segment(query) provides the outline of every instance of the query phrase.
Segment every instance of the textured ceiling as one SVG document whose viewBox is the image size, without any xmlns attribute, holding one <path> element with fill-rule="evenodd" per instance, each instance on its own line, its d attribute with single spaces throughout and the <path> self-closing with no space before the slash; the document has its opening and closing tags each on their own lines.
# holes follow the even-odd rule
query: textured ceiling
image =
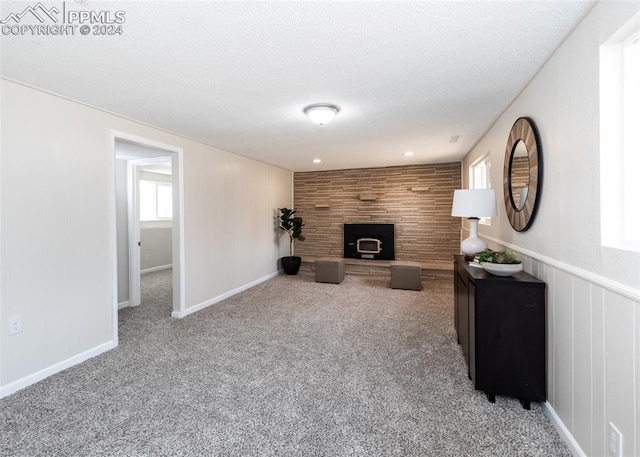
<svg viewBox="0 0 640 457">
<path fill-rule="evenodd" d="M 184 2 L 142 1 L 133 2 L 65 1 L 66 10 L 125 12 L 122 36 L 15 36 L 1 35 L 1 75 L 204 142 L 225 150 L 295 171 L 369 167 L 461 160 L 592 7 L 592 0 L 550 1 L 274 2 Z M 306 105 L 320 102 L 333 103 L 341 108 L 336 119 L 323 127 L 313 124 L 301 113 Z M 1 1 L 0 20 L 38 3 Z M 42 2 L 46 7 L 59 6 L 64 2 Z M 411 158 L 403 157 L 402 152 L 414 151 Z M 23 24 L 34 20 L 26 15 L 21 20 Z M 452 135 L 459 135 L 459 141 L 450 143 Z M 321 164 L 312 164 L 314 158 L 322 159 Z"/>
</svg>

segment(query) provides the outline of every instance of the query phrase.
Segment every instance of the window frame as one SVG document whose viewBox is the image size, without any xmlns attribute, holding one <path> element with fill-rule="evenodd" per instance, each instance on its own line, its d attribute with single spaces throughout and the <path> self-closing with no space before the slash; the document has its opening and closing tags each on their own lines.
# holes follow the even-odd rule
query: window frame
<svg viewBox="0 0 640 457">
<path fill-rule="evenodd" d="M 640 193 L 640 182 L 635 175 L 640 167 L 640 135 L 637 128 L 640 123 L 640 30 L 636 21 L 640 18 L 640 13 L 622 27 L 606 42 L 600 48 L 600 212 L 601 246 L 633 252 L 640 252 L 640 235 L 637 230 L 640 225 L 640 214 L 637 210 L 637 197 Z"/>
<path fill-rule="evenodd" d="M 468 169 L 469 175 L 469 189 L 491 189 L 491 157 L 490 150 L 471 163 Z M 487 225 L 491 225 L 491 217 L 483 217 L 479 219 L 479 224 Z M 476 172 L 479 168 L 482 170 L 480 178 L 479 180 Z M 483 182 L 476 182 L 480 180 Z"/>
<path fill-rule="evenodd" d="M 140 222 L 146 222 L 169 221 L 173 220 L 172 184 L 160 181 L 155 181 L 147 179 L 139 179 L 140 199 Z M 152 208 L 153 218 L 143 218 L 143 190 L 142 192 L 143 185 L 151 185 L 153 189 L 153 197 Z M 160 187 L 169 188 L 169 205 L 171 216 L 159 216 L 159 208 L 161 203 L 159 200 L 159 195 L 158 188 Z M 144 211 L 145 215 L 150 212 Z"/>
</svg>

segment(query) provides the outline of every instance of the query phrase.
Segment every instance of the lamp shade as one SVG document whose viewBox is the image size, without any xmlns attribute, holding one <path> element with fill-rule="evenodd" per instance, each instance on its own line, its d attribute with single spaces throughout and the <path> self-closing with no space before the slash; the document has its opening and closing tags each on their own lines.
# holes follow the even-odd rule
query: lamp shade
<svg viewBox="0 0 640 457">
<path fill-rule="evenodd" d="M 462 189 L 460 190 L 455 190 L 451 215 L 457 217 L 473 217 L 477 218 L 486 217 L 492 217 L 497 215 L 496 196 L 494 189 Z"/>
</svg>

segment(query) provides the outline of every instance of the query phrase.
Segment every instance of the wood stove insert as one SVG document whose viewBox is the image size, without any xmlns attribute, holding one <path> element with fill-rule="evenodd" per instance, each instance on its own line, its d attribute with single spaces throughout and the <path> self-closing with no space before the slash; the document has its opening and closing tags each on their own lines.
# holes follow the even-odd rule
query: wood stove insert
<svg viewBox="0 0 640 457">
<path fill-rule="evenodd" d="M 395 260 L 394 236 L 394 224 L 384 223 L 363 223 L 361 224 L 344 224 L 344 258 L 355 258 L 381 260 Z"/>
</svg>

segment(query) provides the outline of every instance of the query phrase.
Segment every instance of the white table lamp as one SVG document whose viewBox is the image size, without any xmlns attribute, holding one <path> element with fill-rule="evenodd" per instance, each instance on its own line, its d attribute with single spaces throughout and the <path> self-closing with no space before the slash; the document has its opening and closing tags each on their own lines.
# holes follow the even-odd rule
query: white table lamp
<svg viewBox="0 0 640 457">
<path fill-rule="evenodd" d="M 451 215 L 457 217 L 465 217 L 469 219 L 470 227 L 470 236 L 461 242 L 461 250 L 469 260 L 471 259 L 478 253 L 488 248 L 486 242 L 478 237 L 478 222 L 480 217 L 493 217 L 497 215 L 496 196 L 494 189 L 463 189 L 461 190 L 455 190 Z"/>
</svg>

